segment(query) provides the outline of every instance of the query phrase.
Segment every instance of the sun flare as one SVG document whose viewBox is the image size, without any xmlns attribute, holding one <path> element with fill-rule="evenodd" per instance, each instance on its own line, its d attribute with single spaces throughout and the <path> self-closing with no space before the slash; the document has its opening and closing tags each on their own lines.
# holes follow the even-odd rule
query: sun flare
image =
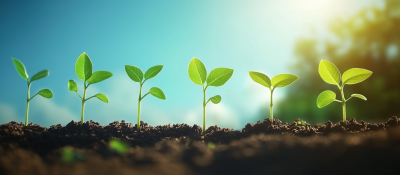
<svg viewBox="0 0 400 175">
<path fill-rule="evenodd" d="M 342 15 L 341 13 L 342 9 L 346 6 L 350 6 L 351 2 L 350 1 L 334 0 L 299 0 L 295 1 L 290 1 L 293 12 L 293 14 L 300 15 L 296 17 L 303 18 L 306 22 L 317 23 L 321 23 L 327 22 L 333 19 Z"/>
</svg>

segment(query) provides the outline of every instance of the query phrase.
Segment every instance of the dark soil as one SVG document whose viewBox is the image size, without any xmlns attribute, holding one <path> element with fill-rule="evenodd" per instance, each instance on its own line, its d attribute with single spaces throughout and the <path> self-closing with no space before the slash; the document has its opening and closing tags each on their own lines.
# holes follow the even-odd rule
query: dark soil
<svg viewBox="0 0 400 175">
<path fill-rule="evenodd" d="M 207 129 L 205 137 L 202 133 L 202 128 L 197 125 L 177 124 L 152 127 L 141 121 L 140 132 L 136 131 L 136 126 L 129 123 L 115 121 L 106 126 L 101 126 L 98 122 L 89 121 L 80 126 L 79 122 L 72 121 L 64 127 L 59 124 L 47 128 L 31 124 L 25 128 L 22 123 L 12 122 L 0 126 L 0 175 L 17 174 L 43 174 L 47 175 L 60 174 L 105 174 L 109 175 L 132 174 L 169 174 L 173 175 L 186 174 L 307 174 L 400 174 L 400 120 L 396 117 L 392 117 L 386 123 L 374 124 L 361 121 L 359 124 L 355 119 L 348 120 L 346 124 L 328 122 L 314 126 L 297 126 L 297 120 L 290 124 L 282 122 L 275 118 L 272 125 L 269 118 L 255 124 L 248 124 L 240 131 L 212 126 Z M 130 146 L 127 152 L 120 154 L 114 150 L 110 149 L 109 142 L 113 139 L 121 140 Z M 65 149 L 73 150 L 73 161 L 66 162 L 62 159 Z"/>
</svg>

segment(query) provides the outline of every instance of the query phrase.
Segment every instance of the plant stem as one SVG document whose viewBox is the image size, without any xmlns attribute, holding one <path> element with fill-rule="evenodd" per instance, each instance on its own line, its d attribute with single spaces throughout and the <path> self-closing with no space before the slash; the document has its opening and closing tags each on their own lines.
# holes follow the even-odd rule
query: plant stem
<svg viewBox="0 0 400 175">
<path fill-rule="evenodd" d="M 142 87 L 144 83 L 144 82 L 140 84 L 140 91 L 138 101 L 138 112 L 137 127 L 137 131 L 141 130 L 140 129 L 140 112 L 141 104 L 142 96 L 141 98 L 142 91 Z"/>
<path fill-rule="evenodd" d="M 345 103 L 346 101 L 344 95 L 343 88 L 345 87 L 341 87 L 340 89 L 342 98 L 342 102 L 343 114 L 343 124 L 346 125 L 346 108 Z"/>
<path fill-rule="evenodd" d="M 141 106 L 141 102 L 139 99 L 138 106 L 138 112 L 137 127 L 137 131 L 141 130 L 140 129 L 140 112 Z"/>
<path fill-rule="evenodd" d="M 27 102 L 26 111 L 25 126 L 27 126 L 28 122 L 28 117 L 29 105 L 30 97 L 29 99 L 30 93 L 30 87 L 31 83 L 28 83 L 27 96 Z"/>
<path fill-rule="evenodd" d="M 86 96 L 86 92 L 87 88 L 85 81 L 84 84 L 84 91 L 82 99 L 82 104 L 81 119 L 81 127 L 83 125 L 84 117 L 84 107 L 86 99 L 85 100 Z"/>
<path fill-rule="evenodd" d="M 206 90 L 203 85 L 203 135 L 205 135 L 206 131 L 206 120 L 205 113 L 206 101 L 205 103 L 206 97 Z"/>
<path fill-rule="evenodd" d="M 271 90 L 271 94 L 270 109 L 270 115 L 271 123 L 273 123 L 273 90 Z"/>
</svg>

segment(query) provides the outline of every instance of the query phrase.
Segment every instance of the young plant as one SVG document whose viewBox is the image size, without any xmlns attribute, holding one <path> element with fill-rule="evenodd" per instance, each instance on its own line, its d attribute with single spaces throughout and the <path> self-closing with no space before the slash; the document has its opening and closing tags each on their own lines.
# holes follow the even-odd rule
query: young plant
<svg viewBox="0 0 400 175">
<path fill-rule="evenodd" d="M 348 85 L 360 83 L 366 79 L 371 76 L 372 72 L 368 70 L 359 68 L 352 68 L 344 72 L 342 77 L 337 67 L 331 62 L 325 60 L 321 60 L 319 67 L 319 73 L 321 77 L 326 83 L 336 85 L 339 89 L 341 94 L 342 100 L 340 101 L 335 99 L 337 95 L 333 91 L 327 90 L 320 93 L 317 99 L 317 107 L 321 108 L 329 104 L 334 101 L 342 103 L 343 113 L 343 124 L 346 125 L 346 107 L 345 103 L 353 97 L 356 97 L 364 100 L 368 100 L 363 95 L 359 94 L 353 94 L 346 100 L 344 96 L 344 85 L 348 84 Z M 341 81 L 341 86 L 340 84 Z"/>
<path fill-rule="evenodd" d="M 113 139 L 111 141 L 110 139 L 109 145 L 110 149 L 120 154 L 123 154 L 127 152 L 129 148 L 129 144 L 125 142 L 119 140 Z"/>
<path fill-rule="evenodd" d="M 89 86 L 96 83 L 100 82 L 109 78 L 113 75 L 111 72 L 105 71 L 97 71 L 93 73 L 92 72 L 92 63 L 88 55 L 84 52 L 78 57 L 78 58 L 75 65 L 75 72 L 78 78 L 82 80 L 84 85 L 84 87 L 83 96 L 81 97 L 78 92 L 77 93 L 78 89 L 77 83 L 73 80 L 69 80 L 68 84 L 68 88 L 69 90 L 74 92 L 78 95 L 82 102 L 81 121 L 81 125 L 83 124 L 84 118 L 84 110 L 85 102 L 94 97 L 95 97 L 102 101 L 106 103 L 108 103 L 108 99 L 106 95 L 99 93 L 95 95 L 88 98 L 86 98 L 86 92 Z"/>
<path fill-rule="evenodd" d="M 249 71 L 249 74 L 250 76 L 253 80 L 254 81 L 270 89 L 271 94 L 270 97 L 271 98 L 270 105 L 270 116 L 271 124 L 273 121 L 273 93 L 276 87 L 284 87 L 289 85 L 299 79 L 299 77 L 295 75 L 291 74 L 281 74 L 277 75 L 272 78 L 272 82 L 270 79 L 267 75 L 264 74 L 259 72 Z"/>
<path fill-rule="evenodd" d="M 138 132 L 140 129 L 140 114 L 141 102 L 149 93 L 158 98 L 163 99 L 161 100 L 166 100 L 166 96 L 165 95 L 161 89 L 157 87 L 152 87 L 149 92 L 142 96 L 142 88 L 144 83 L 148 80 L 155 77 L 162 69 L 164 65 L 157 65 L 150 68 L 146 71 L 144 76 L 142 70 L 137 67 L 130 65 L 125 65 L 125 69 L 127 74 L 130 78 L 132 80 L 135 82 L 139 82 L 140 84 L 140 89 L 138 101 L 138 109 L 137 128 Z M 144 77 L 144 82 L 143 80 Z"/>
<path fill-rule="evenodd" d="M 234 70 L 229 68 L 224 68 L 222 67 L 213 69 L 207 77 L 207 72 L 205 67 L 203 63 L 197 58 L 193 58 L 190 62 L 188 68 L 188 73 L 190 80 L 194 83 L 198 85 L 201 85 L 203 89 L 203 134 L 205 134 L 206 128 L 205 121 L 206 123 L 205 110 L 206 106 L 209 101 L 211 101 L 215 104 L 217 104 L 221 101 L 221 97 L 222 96 L 218 95 L 212 97 L 206 101 L 206 89 L 210 86 L 214 86 L 216 87 L 224 85 L 231 77 L 233 73 Z M 207 84 L 204 88 L 204 82 L 207 82 Z"/>
<path fill-rule="evenodd" d="M 71 163 L 83 160 L 85 159 L 85 157 L 82 153 L 74 151 L 71 147 L 67 146 L 68 147 L 64 147 L 61 154 L 61 160 L 65 163 Z"/>
<path fill-rule="evenodd" d="M 32 100 L 38 94 L 46 98 L 50 98 L 49 99 L 53 97 L 53 94 L 51 90 L 49 89 L 43 89 L 41 90 L 37 93 L 34 96 L 30 97 L 30 87 L 32 82 L 48 76 L 49 75 L 49 71 L 47 70 L 43 70 L 37 73 L 30 78 L 30 80 L 28 79 L 28 75 L 24 66 L 20 61 L 14 58 L 12 58 L 12 60 L 17 71 L 20 75 L 21 77 L 27 81 L 28 88 L 27 89 L 27 104 L 26 109 L 25 126 L 27 126 L 28 122 L 28 118 L 29 104 L 30 100 Z"/>
<path fill-rule="evenodd" d="M 307 122 L 303 120 L 301 120 L 297 122 L 297 125 L 300 126 L 306 126 L 307 124 Z"/>
</svg>

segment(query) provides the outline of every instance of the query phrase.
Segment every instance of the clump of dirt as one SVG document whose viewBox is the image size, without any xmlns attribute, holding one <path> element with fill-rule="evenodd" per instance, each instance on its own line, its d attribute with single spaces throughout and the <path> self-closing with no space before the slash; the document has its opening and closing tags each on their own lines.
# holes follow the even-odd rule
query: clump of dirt
<svg viewBox="0 0 400 175">
<path fill-rule="evenodd" d="M 202 128 L 197 125 L 178 124 L 158 126 L 153 127 L 142 121 L 140 131 L 136 131 L 136 125 L 117 121 L 102 127 L 98 122 L 88 121 L 81 126 L 79 122 L 72 121 L 64 127 L 59 124 L 47 128 L 31 123 L 25 128 L 22 123 L 12 122 L 0 126 L 0 174 L 139 174 L 269 174 L 362 174 L 399 173 L 396 162 L 400 161 L 400 123 L 398 117 L 392 117 L 385 123 L 373 124 L 362 121 L 359 123 L 354 119 L 347 120 L 345 126 L 341 122 L 335 123 L 329 121 L 312 127 L 308 124 L 304 126 L 297 126 L 298 119 L 291 123 L 282 123 L 278 118 L 271 122 L 269 118 L 255 124 L 248 123 L 241 131 L 215 126 L 211 126 L 206 130 L 206 134 L 202 136 Z M 128 144 L 129 148 L 126 153 L 120 154 L 109 148 L 109 142 L 113 139 L 120 140 Z M 73 153 L 72 161 L 66 162 L 63 158 L 66 148 Z"/>
</svg>

